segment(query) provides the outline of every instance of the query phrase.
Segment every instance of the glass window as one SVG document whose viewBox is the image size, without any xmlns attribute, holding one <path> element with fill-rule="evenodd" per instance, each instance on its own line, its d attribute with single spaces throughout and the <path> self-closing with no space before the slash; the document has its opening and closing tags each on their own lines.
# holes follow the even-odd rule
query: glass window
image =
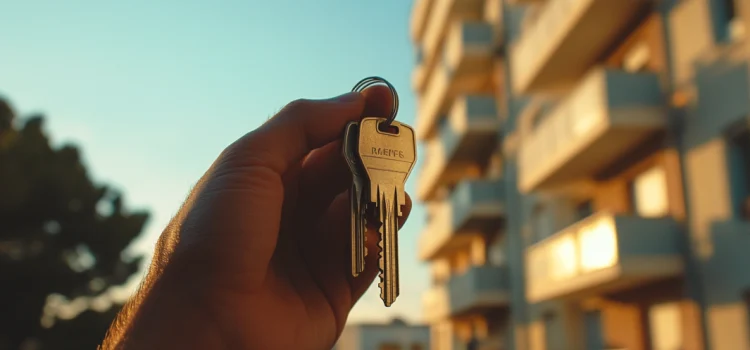
<svg viewBox="0 0 750 350">
<path fill-rule="evenodd" d="M 585 333 L 585 341 L 587 350 L 599 350 L 604 348 L 604 341 L 602 333 L 601 320 L 601 310 L 592 310 L 584 313 Z"/>
<path fill-rule="evenodd" d="M 532 222 L 531 232 L 534 242 L 538 242 L 554 233 L 553 213 L 549 210 L 549 206 L 540 203 L 535 206 L 533 211 L 531 220 Z"/>
<path fill-rule="evenodd" d="M 746 130 L 733 137 L 730 143 L 730 154 L 729 158 L 731 173 L 730 177 L 731 181 L 731 185 L 737 216 L 742 219 L 750 220 L 750 131 Z"/>
<path fill-rule="evenodd" d="M 715 23 L 715 28 L 719 43 L 720 42 L 731 42 L 740 40 L 744 38 L 746 29 L 743 21 L 737 14 L 736 0 L 720 0 L 716 1 L 710 1 L 713 8 Z"/>
<path fill-rule="evenodd" d="M 556 320 L 556 314 L 549 312 L 551 313 L 545 313 L 543 317 L 544 333 L 544 339 L 545 349 L 556 349 L 558 345 L 560 339 L 555 337 L 555 330 L 554 328 Z"/>
<path fill-rule="evenodd" d="M 662 217 L 667 216 L 669 212 L 666 173 L 663 167 L 657 166 L 646 171 L 639 175 L 633 182 L 633 198 L 635 210 L 637 214 L 643 217 Z"/>
<path fill-rule="evenodd" d="M 415 60 L 416 64 L 420 64 L 423 62 L 424 58 L 424 53 L 421 46 L 418 46 L 416 49 L 415 56 Z"/>
<path fill-rule="evenodd" d="M 506 260 L 504 249 L 505 245 L 504 238 L 505 240 L 505 235 L 498 235 L 487 247 L 487 251 L 488 263 L 493 266 L 501 266 L 505 264 Z"/>
<path fill-rule="evenodd" d="M 576 217 L 577 215 L 576 221 L 579 221 L 583 219 L 588 217 L 593 214 L 593 202 L 589 200 L 582 203 L 576 206 Z"/>
<path fill-rule="evenodd" d="M 734 2 L 736 0 L 722 0 L 724 7 L 725 15 L 727 19 L 731 20 L 736 18 L 736 8 Z"/>
</svg>

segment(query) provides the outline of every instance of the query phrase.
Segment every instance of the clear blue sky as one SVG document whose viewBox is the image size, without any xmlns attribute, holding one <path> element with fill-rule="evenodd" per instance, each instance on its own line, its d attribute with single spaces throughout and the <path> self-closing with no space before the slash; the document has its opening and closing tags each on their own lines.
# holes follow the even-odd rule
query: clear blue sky
<svg viewBox="0 0 750 350">
<path fill-rule="evenodd" d="M 407 33 L 411 0 L 354 1 L 350 0 L 198 1 L 179 0 L 159 1 L 45 1 L 3 1 L 0 5 L 0 94 L 9 99 L 20 113 L 43 112 L 47 117 L 47 126 L 56 143 L 72 141 L 80 146 L 95 180 L 114 184 L 126 194 L 126 203 L 132 208 L 148 208 L 153 217 L 135 249 L 151 253 L 156 238 L 198 178 L 226 145 L 266 120 L 288 102 L 297 98 L 325 98 L 346 92 L 361 78 L 372 75 L 384 76 L 398 89 L 401 100 L 399 119 L 414 125 L 415 104 L 410 82 L 414 53 Z M 424 221 L 424 209 L 418 204 L 400 235 L 402 295 L 392 308 L 382 306 L 375 283 L 353 311 L 349 322 L 386 320 L 396 315 L 412 320 L 421 319 L 421 295 L 430 280 L 427 267 L 416 259 L 416 242 Z M 406 185 L 412 194 L 420 163 Z"/>
</svg>

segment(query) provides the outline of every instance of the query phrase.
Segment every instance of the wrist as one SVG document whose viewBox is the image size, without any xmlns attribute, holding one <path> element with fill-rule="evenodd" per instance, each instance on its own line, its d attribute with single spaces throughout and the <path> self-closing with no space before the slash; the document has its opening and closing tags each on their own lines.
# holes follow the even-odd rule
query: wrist
<svg viewBox="0 0 750 350">
<path fill-rule="evenodd" d="M 178 275 L 162 273 L 153 283 L 144 283 L 143 287 L 130 299 L 118 316 L 106 338 L 101 349 L 150 349 L 179 348 L 184 349 L 223 348 L 218 325 L 205 307 L 204 299 L 200 296 L 202 288 L 196 288 L 180 281 Z"/>
</svg>

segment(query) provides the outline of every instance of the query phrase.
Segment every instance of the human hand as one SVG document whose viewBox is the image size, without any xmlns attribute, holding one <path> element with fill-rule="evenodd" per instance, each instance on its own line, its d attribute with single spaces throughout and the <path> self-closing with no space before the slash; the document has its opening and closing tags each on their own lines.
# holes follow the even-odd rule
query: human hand
<svg viewBox="0 0 750 350">
<path fill-rule="evenodd" d="M 363 116 L 386 116 L 390 111 L 390 91 L 376 85 L 361 93 L 349 93 L 330 100 L 301 100 L 291 103 L 263 125 L 235 142 L 224 151 L 200 180 L 158 241 L 150 269 L 139 290 L 123 309 L 109 331 L 103 348 L 256 349 L 331 349 L 342 330 L 351 309 L 377 276 L 377 231 L 368 226 L 368 253 L 365 271 L 356 278 L 351 277 L 349 234 L 349 189 L 351 185 L 351 174 L 341 154 L 341 135 L 346 124 Z M 411 210 L 411 200 L 407 197 L 400 225 Z"/>
</svg>

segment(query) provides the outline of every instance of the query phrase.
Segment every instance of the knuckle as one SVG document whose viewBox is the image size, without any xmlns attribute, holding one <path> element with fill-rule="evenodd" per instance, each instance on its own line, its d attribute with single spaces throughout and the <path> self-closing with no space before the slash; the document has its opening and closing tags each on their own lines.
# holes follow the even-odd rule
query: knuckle
<svg viewBox="0 0 750 350">
<path fill-rule="evenodd" d="M 311 108 L 314 102 L 308 99 L 297 99 L 290 102 L 281 110 L 293 114 L 305 112 Z"/>
</svg>

